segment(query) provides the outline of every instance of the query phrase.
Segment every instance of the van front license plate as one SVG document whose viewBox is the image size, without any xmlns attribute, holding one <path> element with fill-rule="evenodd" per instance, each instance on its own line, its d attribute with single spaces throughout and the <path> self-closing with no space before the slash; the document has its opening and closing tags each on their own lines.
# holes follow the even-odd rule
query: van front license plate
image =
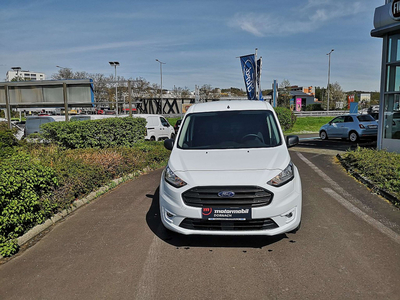
<svg viewBox="0 0 400 300">
<path fill-rule="evenodd" d="M 223 207 L 225 208 L 211 207 L 203 207 L 202 210 L 202 217 L 203 219 L 212 220 L 232 220 L 241 221 L 250 220 L 252 217 L 251 208 L 248 207 L 244 208 L 229 208 Z"/>
</svg>

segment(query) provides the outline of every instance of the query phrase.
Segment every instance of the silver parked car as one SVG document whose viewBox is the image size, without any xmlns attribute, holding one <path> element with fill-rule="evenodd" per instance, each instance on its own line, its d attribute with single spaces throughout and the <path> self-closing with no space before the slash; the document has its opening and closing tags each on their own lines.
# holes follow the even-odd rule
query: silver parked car
<svg viewBox="0 0 400 300">
<path fill-rule="evenodd" d="M 352 143 L 362 138 L 376 139 L 378 130 L 378 124 L 374 118 L 371 115 L 367 114 L 360 115 L 356 114 L 349 114 L 336 117 L 328 123 L 324 125 L 320 128 L 319 134 L 321 139 L 325 140 L 329 138 L 336 138 L 349 139 Z"/>
</svg>

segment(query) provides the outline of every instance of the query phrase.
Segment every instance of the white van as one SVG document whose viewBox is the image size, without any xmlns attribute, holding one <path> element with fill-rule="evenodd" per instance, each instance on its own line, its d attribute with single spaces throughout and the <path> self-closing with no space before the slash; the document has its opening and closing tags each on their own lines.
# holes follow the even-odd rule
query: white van
<svg viewBox="0 0 400 300">
<path fill-rule="evenodd" d="M 147 131 L 145 138 L 146 140 L 155 141 L 163 140 L 168 139 L 175 139 L 175 133 L 174 129 L 164 117 L 160 115 L 146 114 L 136 114 L 132 117 L 140 117 L 146 119 L 147 123 L 146 127 Z"/>
<path fill-rule="evenodd" d="M 41 133 L 40 125 L 41 127 L 41 125 L 46 123 L 53 122 L 65 121 L 65 116 L 30 116 L 26 118 L 25 127 L 25 137 L 29 136 L 30 134 L 37 133 Z"/>
<path fill-rule="evenodd" d="M 79 121 L 96 120 L 117 117 L 114 115 L 73 115 L 68 119 L 71 121 Z"/>
<path fill-rule="evenodd" d="M 160 213 L 162 222 L 167 229 L 183 234 L 224 235 L 276 235 L 297 230 L 300 226 L 302 207 L 302 188 L 298 170 L 292 162 L 287 148 L 296 145 L 299 140 L 297 136 L 284 137 L 276 115 L 270 104 L 264 101 L 224 101 L 196 104 L 190 107 L 183 120 L 176 141 L 167 140 L 163 143 L 167 149 L 172 150 L 167 167 L 162 174 L 160 185 Z"/>
</svg>

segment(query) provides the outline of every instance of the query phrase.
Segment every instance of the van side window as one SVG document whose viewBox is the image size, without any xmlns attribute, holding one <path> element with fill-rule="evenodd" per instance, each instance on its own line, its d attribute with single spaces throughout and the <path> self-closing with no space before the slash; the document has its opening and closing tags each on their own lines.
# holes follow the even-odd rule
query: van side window
<svg viewBox="0 0 400 300">
<path fill-rule="evenodd" d="M 169 127 L 170 126 L 168 122 L 162 117 L 160 117 L 161 124 L 165 127 Z"/>
</svg>

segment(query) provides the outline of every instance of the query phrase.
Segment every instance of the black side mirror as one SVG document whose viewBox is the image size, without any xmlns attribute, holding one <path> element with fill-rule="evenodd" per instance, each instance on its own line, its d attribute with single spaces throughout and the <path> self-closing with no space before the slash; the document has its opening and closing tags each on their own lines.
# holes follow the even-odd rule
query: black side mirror
<svg viewBox="0 0 400 300">
<path fill-rule="evenodd" d="M 295 146 L 299 143 L 299 139 L 298 136 L 292 135 L 288 135 L 290 136 L 286 136 L 286 140 L 287 148 L 289 148 Z"/>
<path fill-rule="evenodd" d="M 172 150 L 174 145 L 174 140 L 172 139 L 166 139 L 164 142 L 164 147 L 168 150 Z"/>
</svg>

